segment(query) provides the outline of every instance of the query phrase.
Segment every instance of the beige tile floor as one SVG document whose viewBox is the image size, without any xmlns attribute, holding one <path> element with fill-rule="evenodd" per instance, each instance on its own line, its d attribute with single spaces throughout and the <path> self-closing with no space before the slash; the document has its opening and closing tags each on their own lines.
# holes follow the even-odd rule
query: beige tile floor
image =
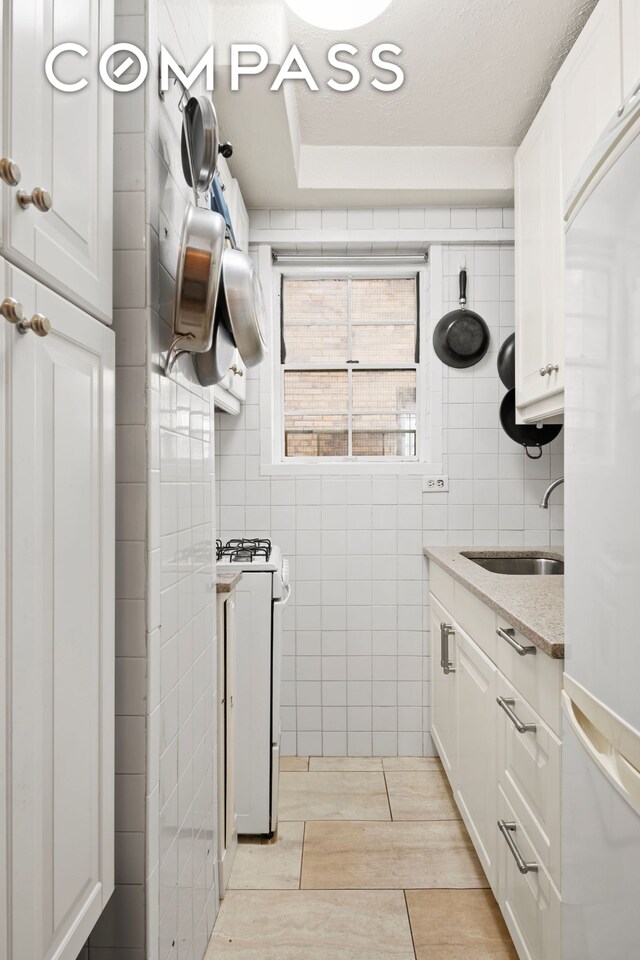
<svg viewBox="0 0 640 960">
<path fill-rule="evenodd" d="M 205 960 L 409 960 L 518 960 L 498 908 L 456 808 L 439 761 L 428 758 L 283 758 L 281 765 L 280 826 L 275 842 L 244 840 L 239 846 L 229 885 Z"/>
</svg>

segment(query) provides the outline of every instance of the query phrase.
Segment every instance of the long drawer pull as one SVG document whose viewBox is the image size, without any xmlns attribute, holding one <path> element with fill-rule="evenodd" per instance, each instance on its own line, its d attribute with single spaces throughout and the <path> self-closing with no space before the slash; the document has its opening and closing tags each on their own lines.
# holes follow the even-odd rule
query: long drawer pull
<svg viewBox="0 0 640 960">
<path fill-rule="evenodd" d="M 505 629 L 498 627 L 496 631 L 497 635 L 507 642 L 520 656 L 532 655 L 536 655 L 536 646 L 525 646 L 519 643 L 515 638 L 515 630 L 511 628 Z"/>
<path fill-rule="evenodd" d="M 448 675 L 455 672 L 453 665 L 449 658 L 449 637 L 455 634 L 455 629 L 449 624 L 445 622 L 441 622 L 440 626 L 441 648 L 441 666 L 445 675 Z"/>
<path fill-rule="evenodd" d="M 536 724 L 530 723 L 525 723 L 520 720 L 512 708 L 515 706 L 515 700 L 498 696 L 497 703 L 509 718 L 519 733 L 536 732 Z"/>
<path fill-rule="evenodd" d="M 517 824 L 512 821 L 499 820 L 497 824 L 499 829 L 507 844 L 516 862 L 519 872 L 524 875 L 530 872 L 538 872 L 538 864 L 533 862 L 528 862 L 524 860 L 511 834 L 516 832 Z"/>
</svg>

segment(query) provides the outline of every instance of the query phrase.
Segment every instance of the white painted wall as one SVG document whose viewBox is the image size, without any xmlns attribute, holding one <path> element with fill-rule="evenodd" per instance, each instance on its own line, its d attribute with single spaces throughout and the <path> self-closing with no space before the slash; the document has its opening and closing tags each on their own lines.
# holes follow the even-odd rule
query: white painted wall
<svg viewBox="0 0 640 960">
<path fill-rule="evenodd" d="M 401 233 L 394 241 L 396 252 L 417 243 L 412 232 L 403 241 L 400 221 L 410 230 L 429 230 L 427 218 L 458 239 L 464 230 L 465 243 L 434 245 L 431 250 L 430 281 L 438 315 L 456 306 L 458 268 L 464 256 L 469 274 L 469 305 L 485 317 L 492 335 L 491 351 L 473 369 L 461 371 L 442 366 L 444 472 L 449 474 L 449 493 L 424 495 L 419 477 L 381 477 L 361 469 L 352 476 L 271 478 L 260 474 L 260 430 L 269 416 L 268 405 L 260 404 L 261 374 L 267 366 L 249 371 L 247 403 L 238 419 L 217 413 L 218 526 L 221 536 L 272 536 L 292 562 L 293 595 L 286 619 L 282 721 L 285 754 L 421 755 L 434 753 L 429 731 L 430 669 L 428 626 L 428 568 L 422 552 L 425 544 L 553 545 L 562 543 L 563 514 L 560 495 L 547 513 L 536 506 L 550 478 L 563 475 L 562 435 L 535 464 L 500 429 L 497 410 L 504 391 L 496 372 L 497 349 L 514 327 L 513 243 L 475 243 L 489 229 L 510 237 L 513 210 L 444 209 L 436 211 L 370 211 L 371 217 L 352 211 L 258 211 L 251 228 L 266 240 L 271 230 L 288 231 L 288 249 L 305 249 L 296 239 L 296 222 L 306 236 L 315 229 L 316 246 L 325 247 L 327 232 L 350 221 L 370 233 L 370 249 L 378 243 L 388 224 Z"/>
<path fill-rule="evenodd" d="M 140 91 L 116 97 L 114 298 L 117 353 L 117 557 L 123 588 L 117 599 L 116 750 L 116 892 L 89 940 L 89 960 L 202 960 L 218 909 L 216 874 L 215 586 L 213 510 L 213 409 L 209 390 L 203 390 L 194 378 L 190 359 L 179 363 L 169 379 L 161 373 L 161 360 L 171 338 L 173 284 L 182 216 L 190 195 L 182 175 L 179 153 L 180 119 L 177 88 L 172 88 L 162 105 L 152 79 Z M 163 42 L 181 63 L 194 64 L 212 35 L 209 0 L 189 0 L 179 5 L 161 0 L 116 0 L 116 39 L 132 42 L 153 53 Z"/>
</svg>

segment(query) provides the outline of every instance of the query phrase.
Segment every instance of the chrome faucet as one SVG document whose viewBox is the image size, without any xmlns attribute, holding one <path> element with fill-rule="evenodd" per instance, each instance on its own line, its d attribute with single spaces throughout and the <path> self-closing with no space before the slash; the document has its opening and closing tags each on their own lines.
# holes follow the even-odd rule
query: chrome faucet
<svg viewBox="0 0 640 960">
<path fill-rule="evenodd" d="M 562 477 L 554 481 L 553 481 L 545 492 L 539 504 L 540 508 L 544 509 L 548 509 L 550 496 L 553 491 L 560 485 L 564 483 L 564 477 Z"/>
</svg>

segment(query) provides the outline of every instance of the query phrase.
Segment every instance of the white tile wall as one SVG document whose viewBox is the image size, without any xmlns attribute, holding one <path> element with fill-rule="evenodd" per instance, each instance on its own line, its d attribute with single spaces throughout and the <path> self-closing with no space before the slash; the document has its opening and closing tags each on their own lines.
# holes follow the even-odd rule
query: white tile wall
<svg viewBox="0 0 640 960">
<path fill-rule="evenodd" d="M 179 152 L 180 120 L 177 89 L 173 87 L 161 105 L 154 83 L 147 83 L 145 99 L 128 97 L 116 110 L 114 219 L 117 368 L 117 595 L 116 626 L 116 891 L 89 940 L 87 960 L 202 960 L 218 909 L 216 878 L 216 805 L 215 650 L 213 527 L 214 467 L 211 395 L 196 382 L 189 359 L 180 362 L 169 379 L 161 373 L 161 360 L 171 337 L 173 282 L 182 217 L 190 195 L 182 176 Z M 140 35 L 142 47 L 155 51 L 164 42 L 181 63 L 193 63 L 200 56 L 203 37 L 211 36 L 209 0 L 185 0 L 179 8 L 162 0 L 117 0 L 116 35 L 127 40 Z"/>
<path fill-rule="evenodd" d="M 293 598 L 286 615 L 282 721 L 284 754 L 408 755 L 434 753 L 429 731 L 430 671 L 428 624 L 428 567 L 423 555 L 424 544 L 556 545 L 562 542 L 562 499 L 547 513 L 536 506 L 549 480 L 563 473 L 562 435 L 535 464 L 499 428 L 498 409 L 504 391 L 496 372 L 497 349 L 514 327 L 513 245 L 473 244 L 473 230 L 497 226 L 512 227 L 512 210 L 457 209 L 322 211 L 319 224 L 317 211 L 296 211 L 296 229 L 390 226 L 411 229 L 425 225 L 469 230 L 470 243 L 432 250 L 430 283 L 442 294 L 442 312 L 457 306 L 457 273 L 464 257 L 469 275 L 469 306 L 484 315 L 493 338 L 489 354 L 470 371 L 443 367 L 443 470 L 449 477 L 449 493 L 423 495 L 421 478 L 376 476 L 271 478 L 260 476 L 260 423 L 269 413 L 260 403 L 260 368 L 248 371 L 247 402 L 238 418 L 217 414 L 218 525 L 221 536 L 272 536 L 292 562 Z M 259 211 L 256 218 L 264 230 L 274 226 L 273 211 Z"/>
</svg>

